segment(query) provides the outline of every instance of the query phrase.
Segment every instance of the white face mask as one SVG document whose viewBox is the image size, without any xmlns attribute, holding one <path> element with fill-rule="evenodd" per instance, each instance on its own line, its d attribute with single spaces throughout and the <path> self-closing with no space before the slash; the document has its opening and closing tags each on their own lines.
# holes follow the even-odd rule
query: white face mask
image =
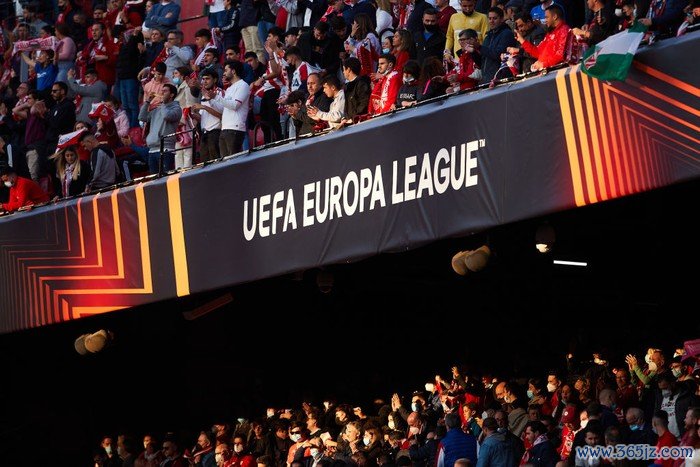
<svg viewBox="0 0 700 467">
<path fill-rule="evenodd" d="M 648 364 L 649 371 L 653 372 L 657 371 L 658 368 L 656 364 L 653 361 Z"/>
<path fill-rule="evenodd" d="M 292 441 L 296 443 L 300 441 L 301 439 L 301 435 L 299 434 L 290 434 L 290 438 Z"/>
<path fill-rule="evenodd" d="M 109 445 L 105 447 L 105 450 L 108 455 L 111 455 L 112 453 L 112 449 L 111 445 Z"/>
<path fill-rule="evenodd" d="M 652 362 L 651 357 L 651 355 L 647 353 L 645 356 L 645 361 L 648 365 L 649 364 Z"/>
<path fill-rule="evenodd" d="M 365 446 L 369 446 L 371 443 L 371 438 L 369 438 L 365 437 L 364 439 L 363 437 L 363 442 Z"/>
<path fill-rule="evenodd" d="M 682 373 L 680 369 L 676 368 L 674 368 L 673 370 L 672 368 L 672 373 L 676 378 L 680 377 Z"/>
<path fill-rule="evenodd" d="M 433 383 L 426 383 L 425 386 L 425 390 L 428 392 L 432 393 L 435 389 L 435 387 Z"/>
<path fill-rule="evenodd" d="M 614 14 L 618 17 L 622 17 L 623 15 L 622 9 L 620 8 L 616 8 Z"/>
<path fill-rule="evenodd" d="M 319 449 L 315 448 L 311 448 L 310 451 L 310 455 L 315 458 L 319 455 L 320 451 Z"/>
<path fill-rule="evenodd" d="M 395 430 L 396 429 L 395 422 L 393 420 L 389 420 L 388 422 L 388 426 L 391 430 Z"/>
<path fill-rule="evenodd" d="M 14 186 L 14 183 L 13 182 L 8 180 L 9 181 L 5 181 L 4 184 L 6 187 L 10 188 Z"/>
<path fill-rule="evenodd" d="M 223 457 L 224 456 L 220 453 L 216 453 L 215 456 L 215 460 L 217 464 L 218 465 L 222 464 L 224 460 Z"/>
<path fill-rule="evenodd" d="M 415 435 L 419 433 L 419 428 L 417 427 L 413 427 L 412 425 L 409 430 L 411 434 Z"/>
<path fill-rule="evenodd" d="M 243 451 L 243 446 L 241 445 L 235 445 L 234 447 L 234 451 L 237 453 L 239 453 Z"/>
<path fill-rule="evenodd" d="M 271 409 L 267 410 L 267 418 L 271 418 L 274 417 L 275 411 L 274 413 L 274 409 Z"/>
<path fill-rule="evenodd" d="M 548 382 L 547 387 L 548 392 L 552 393 L 556 391 L 557 388 L 555 384 L 553 383 L 549 383 Z"/>
</svg>

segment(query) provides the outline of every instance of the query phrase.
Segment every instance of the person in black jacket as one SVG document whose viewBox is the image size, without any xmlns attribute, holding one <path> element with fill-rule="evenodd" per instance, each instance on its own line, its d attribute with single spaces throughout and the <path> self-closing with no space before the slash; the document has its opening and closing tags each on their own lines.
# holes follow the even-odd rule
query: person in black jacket
<svg viewBox="0 0 700 467">
<path fill-rule="evenodd" d="M 442 58 L 443 53 L 446 41 L 446 37 L 440 30 L 438 22 L 438 13 L 435 9 L 429 8 L 423 14 L 423 30 L 414 34 L 417 55 L 415 56 L 421 67 L 427 58 L 431 57 Z"/>
<path fill-rule="evenodd" d="M 343 49 L 343 42 L 335 35 L 330 33 L 330 28 L 327 22 L 319 22 L 314 27 L 313 31 L 303 34 L 298 41 L 298 45 L 301 50 L 303 60 L 314 66 L 323 70 L 323 76 L 336 74 L 340 67 L 340 53 Z"/>
<path fill-rule="evenodd" d="M 56 170 L 54 181 L 54 188 L 55 198 L 75 196 L 85 192 L 86 188 L 92 177 L 90 167 L 87 162 L 79 160 L 76 146 L 70 146 L 52 156 L 55 162 Z"/>
<path fill-rule="evenodd" d="M 360 60 L 354 57 L 350 57 L 343 62 L 343 73 L 346 80 L 345 85 L 345 108 L 346 120 L 352 121 L 356 116 L 366 114 L 371 93 L 371 86 L 368 76 L 359 76 L 361 68 Z"/>
<path fill-rule="evenodd" d="M 306 108 L 304 104 L 304 92 L 296 90 L 289 93 L 286 99 L 286 110 L 290 117 L 295 128 L 295 135 L 299 136 L 313 132 L 313 128 L 316 123 L 306 112 Z"/>
<path fill-rule="evenodd" d="M 534 467 L 554 467 L 559 459 L 557 454 L 552 444 L 547 438 L 547 428 L 539 421 L 531 421 L 526 424 L 525 432 L 525 436 L 531 446 L 525 453 L 521 462 Z"/>
<path fill-rule="evenodd" d="M 67 84 L 59 81 L 54 83 L 51 90 L 51 96 L 55 103 L 49 110 L 47 117 L 48 127 L 46 133 L 47 154 L 52 154 L 54 153 L 60 135 L 72 132 L 76 119 L 76 109 L 73 101 L 67 98 L 68 88 Z"/>
<path fill-rule="evenodd" d="M 491 81 L 500 67 L 501 61 L 501 54 L 505 53 L 508 47 L 516 47 L 517 43 L 512 31 L 504 22 L 504 11 L 497 7 L 492 7 L 488 12 L 489 31 L 487 32 L 480 50 L 482 57 L 482 62 L 481 66 L 482 72 L 482 78 L 481 83 L 487 83 Z"/>
<path fill-rule="evenodd" d="M 140 71 L 144 66 L 144 59 L 139 47 L 143 47 L 144 42 L 144 38 L 140 30 L 134 30 L 123 33 L 121 45 L 117 59 L 116 68 L 117 79 L 113 91 L 113 95 L 119 99 L 129 119 L 129 128 L 139 127 L 138 116 L 139 109 L 138 100 L 138 93 L 140 86 L 138 79 L 138 75 Z"/>
</svg>

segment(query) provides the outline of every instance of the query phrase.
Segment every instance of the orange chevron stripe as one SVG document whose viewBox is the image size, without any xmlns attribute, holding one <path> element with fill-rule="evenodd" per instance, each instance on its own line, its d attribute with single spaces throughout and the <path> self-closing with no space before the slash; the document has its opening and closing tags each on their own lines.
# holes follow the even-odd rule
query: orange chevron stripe
<svg viewBox="0 0 700 467">
<path fill-rule="evenodd" d="M 700 140 L 698 140 L 685 133 L 679 131 L 673 128 L 662 123 L 658 120 L 654 119 L 648 115 L 644 114 L 633 108 L 625 105 L 621 105 L 624 109 L 642 118 L 651 122 L 655 125 L 663 128 L 682 137 L 690 140 L 699 144 L 700 144 Z M 700 150 L 687 145 L 678 141 L 678 145 L 679 144 L 687 148 L 696 153 L 700 154 Z"/>
<path fill-rule="evenodd" d="M 167 189 L 170 226 L 172 243 L 177 295 L 179 297 L 189 295 L 190 291 L 189 284 L 185 237 L 181 203 L 179 179 L 182 173 L 178 173 L 177 175 L 169 177 L 166 184 Z"/>
<path fill-rule="evenodd" d="M 653 139 L 652 141 L 651 135 L 644 125 L 640 123 L 642 129 L 644 129 L 644 135 L 645 141 L 650 151 L 653 155 L 657 170 L 659 181 L 660 186 L 668 185 L 668 179 L 666 171 L 661 155 L 657 146 L 653 144 Z"/>
<path fill-rule="evenodd" d="M 697 117 L 700 117 L 700 110 L 694 108 L 663 94 L 662 94 L 655 90 L 633 80 L 627 79 L 627 83 L 643 91 L 676 107 L 687 112 L 692 114 Z"/>
<path fill-rule="evenodd" d="M 93 295 L 148 294 L 153 294 L 153 284 L 151 271 L 150 249 L 148 235 L 148 225 L 145 198 L 143 190 L 143 185 L 138 185 L 135 189 L 138 217 L 142 267 L 143 287 L 139 288 L 90 289 L 66 289 L 53 291 L 54 298 L 54 302 L 57 303 L 57 298 L 66 295 Z M 99 308 L 104 312 L 120 309 L 120 306 L 103 306 Z M 70 315 L 67 319 L 76 319 L 81 317 L 71 308 Z M 95 278 L 90 278 L 81 277 L 82 280 Z"/>
<path fill-rule="evenodd" d="M 617 94 L 625 97 L 649 109 L 662 115 L 667 118 L 687 127 L 696 132 L 700 132 L 700 127 L 692 124 L 682 119 L 660 109 L 644 101 L 625 92 L 620 89 L 611 86 L 610 88 L 611 92 L 615 92 Z"/>
<path fill-rule="evenodd" d="M 633 63 L 634 67 L 643 72 L 675 87 L 691 94 L 697 97 L 700 97 L 700 89 L 682 81 L 642 63 L 635 60 Z"/>
<path fill-rule="evenodd" d="M 677 145 L 676 147 L 668 146 L 668 147 L 673 149 L 679 153 L 684 154 L 687 158 L 696 163 L 696 164 L 692 166 L 696 168 L 700 167 L 700 158 L 685 153 L 679 150 L 677 146 L 679 146 L 683 147 L 700 154 L 700 152 L 691 147 L 679 142 L 678 140 L 672 138 L 667 134 L 660 132 L 657 128 L 641 124 L 650 133 L 658 135 L 662 138 L 673 142 Z"/>
<path fill-rule="evenodd" d="M 680 151 L 675 147 L 668 144 L 658 139 L 654 139 L 654 144 L 665 147 L 669 149 L 674 152 L 686 157 L 679 157 L 670 153 L 669 156 L 681 163 L 690 167 L 697 171 L 698 166 L 687 159 L 693 159 L 687 155 L 689 154 L 684 153 Z"/>
<path fill-rule="evenodd" d="M 613 108 L 607 87 L 600 84 L 604 105 L 606 109 L 607 117 L 609 124 L 611 140 L 612 156 L 615 166 L 617 182 L 619 189 L 620 196 L 628 195 L 630 191 L 629 186 L 625 184 L 625 180 L 622 167 L 623 157 L 620 145 L 618 142 L 617 136 L 619 132 L 619 128 L 614 118 Z"/>
<path fill-rule="evenodd" d="M 590 203 L 596 203 L 598 200 L 593 172 L 591 156 L 588 141 L 588 134 L 586 130 L 586 119 L 583 110 L 577 75 L 578 67 L 574 67 L 576 68 L 568 75 L 571 82 L 571 87 L 578 132 L 578 139 L 581 149 L 581 156 L 583 163 L 587 193 L 588 197 Z"/>
<path fill-rule="evenodd" d="M 616 97 L 615 99 L 611 99 L 617 120 L 617 129 L 619 130 L 620 138 L 620 144 L 622 156 L 622 167 L 628 189 L 628 194 L 634 193 L 638 191 L 633 182 L 632 172 L 629 161 L 627 149 L 628 147 L 627 137 L 628 133 L 621 115 L 621 109 Z M 608 90 L 606 86 L 606 93 Z"/>
<path fill-rule="evenodd" d="M 578 158 L 576 141 L 569 101 L 566 80 L 566 69 L 557 70 L 556 83 L 566 141 L 573 187 L 574 191 L 574 198 L 577 206 L 583 206 L 586 204 L 584 195 Z"/>
<path fill-rule="evenodd" d="M 589 125 L 591 136 L 591 145 L 593 149 L 596 176 L 595 177 L 600 194 L 601 200 L 607 200 L 608 196 L 605 177 L 605 173 L 601 156 L 601 150 L 598 137 L 598 132 L 597 128 L 596 115 L 593 109 L 593 101 L 589 84 L 590 78 L 585 74 L 581 72 L 581 78 L 586 105 Z"/>
<path fill-rule="evenodd" d="M 638 192 L 647 190 L 644 184 L 644 177 L 640 163 L 640 151 L 635 143 L 636 139 L 634 122 L 629 113 L 626 112 L 624 106 L 621 107 L 622 115 L 624 119 L 626 130 L 626 137 L 628 142 L 630 161 L 633 177 Z"/>
<path fill-rule="evenodd" d="M 604 109 L 601 98 L 600 84 L 599 80 L 590 80 L 593 90 L 595 101 L 595 105 L 598 115 L 598 120 L 600 124 L 600 130 L 602 141 L 602 152 L 605 159 L 605 165 L 607 172 L 607 177 L 609 184 L 611 198 L 618 198 L 618 191 L 613 169 L 613 163 L 611 157 L 611 149 L 608 137 L 607 125 L 606 125 Z"/>
</svg>

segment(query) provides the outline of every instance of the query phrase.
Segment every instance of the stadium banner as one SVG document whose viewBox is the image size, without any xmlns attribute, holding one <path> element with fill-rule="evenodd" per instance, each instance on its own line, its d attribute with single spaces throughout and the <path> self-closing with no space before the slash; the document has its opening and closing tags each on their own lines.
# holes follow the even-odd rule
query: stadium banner
<svg viewBox="0 0 700 467">
<path fill-rule="evenodd" d="M 625 83 L 603 83 L 580 72 L 578 67 L 559 70 L 540 77 L 423 105 L 317 137 L 293 142 L 145 183 L 0 218 L 0 332 L 8 332 L 71 320 L 324 265 L 353 261 L 384 252 L 404 251 L 445 237 L 464 236 L 501 224 L 625 196 L 700 177 L 700 73 L 684 59 L 700 47 L 700 37 L 692 34 L 659 43 L 638 53 Z"/>
</svg>

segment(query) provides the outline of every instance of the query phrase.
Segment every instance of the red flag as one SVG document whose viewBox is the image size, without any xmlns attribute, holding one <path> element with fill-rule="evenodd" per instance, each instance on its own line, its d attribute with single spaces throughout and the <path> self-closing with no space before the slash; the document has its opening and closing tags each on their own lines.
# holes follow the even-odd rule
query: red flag
<svg viewBox="0 0 700 467">
<path fill-rule="evenodd" d="M 58 140 L 57 149 L 63 149 L 70 146 L 77 145 L 79 141 L 81 134 L 86 131 L 84 128 L 67 134 L 60 135 Z"/>
<path fill-rule="evenodd" d="M 95 119 L 99 119 L 105 122 L 112 120 L 114 118 L 115 112 L 112 108 L 108 107 L 104 102 L 93 104 L 91 111 L 88 115 L 89 118 Z"/>
</svg>

